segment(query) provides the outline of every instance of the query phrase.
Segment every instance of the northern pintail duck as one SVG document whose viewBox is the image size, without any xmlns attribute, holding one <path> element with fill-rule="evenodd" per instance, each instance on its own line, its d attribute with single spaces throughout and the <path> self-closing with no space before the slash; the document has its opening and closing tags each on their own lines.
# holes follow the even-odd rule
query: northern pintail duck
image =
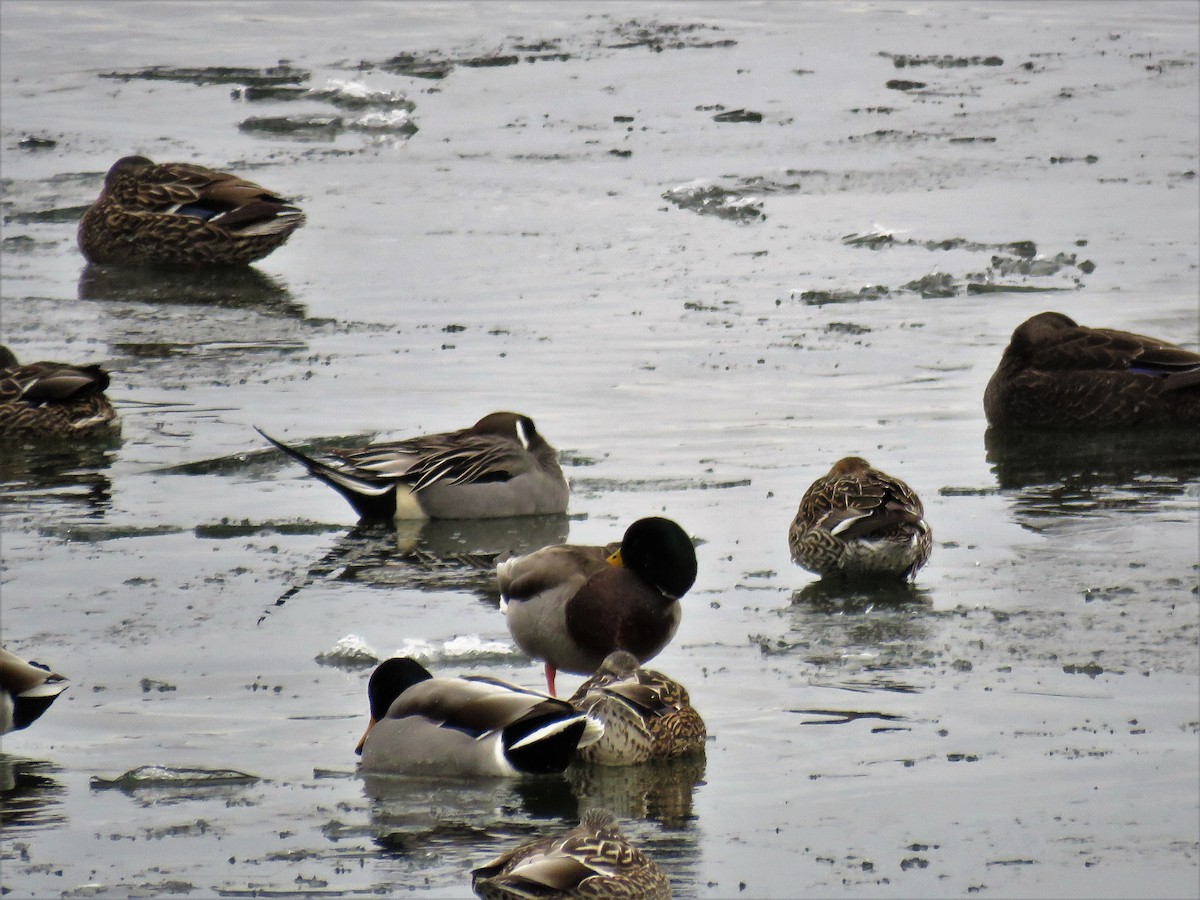
<svg viewBox="0 0 1200 900">
<path fill-rule="evenodd" d="M 545 837 L 520 846 L 473 870 L 472 886 L 476 894 L 486 900 L 517 900 L 521 898 L 542 898 L 606 900 L 669 900 L 671 893 L 670 880 L 658 864 L 624 838 L 611 811 L 593 808 L 586 811 L 579 824 L 564 835 Z"/>
<path fill-rule="evenodd" d="M 237 176 L 189 163 L 155 163 L 142 156 L 128 156 L 117 161 L 108 172 L 100 195 L 83 215 L 78 228 L 78 245 L 89 261 L 99 264 L 136 265 L 214 265 L 247 264 L 266 256 L 284 242 L 306 220 L 300 209 L 269 190 Z"/>
<path fill-rule="evenodd" d="M 309 472 L 344 496 L 362 519 L 382 520 L 437 519 L 479 519 L 566 513 L 569 490 L 554 448 L 545 441 L 529 417 L 511 412 L 495 412 L 483 417 L 469 428 L 358 448 L 335 450 L 328 460 L 314 459 L 258 430 L 273 445 L 306 467 Z"/>
<path fill-rule="evenodd" d="M 104 393 L 110 382 L 109 376 L 98 364 L 78 365 L 47 361 L 20 364 L 10 349 L 0 344 L 0 437 L 73 438 L 110 428 L 118 416 Z"/>
<path fill-rule="evenodd" d="M 0 734 L 7 734 L 27 727 L 42 715 L 68 686 L 68 680 L 40 663 L 27 661 L 5 649 L 0 647 Z"/>
<path fill-rule="evenodd" d="M 631 765 L 654 760 L 665 760 L 702 750 L 706 739 L 706 729 L 703 719 L 691 705 L 687 690 L 680 684 L 660 672 L 639 667 L 637 658 L 627 651 L 611 652 L 594 675 L 583 683 L 569 701 L 575 708 L 604 723 L 604 732 L 599 740 L 580 751 L 581 761 L 605 765 Z"/>
<path fill-rule="evenodd" d="M 1123 331 L 1082 326 L 1059 312 L 1042 312 L 1018 326 L 984 392 L 984 410 L 991 426 L 1063 428 L 1200 424 L 1200 354 L 1152 337 Z"/>
<path fill-rule="evenodd" d="M 532 657 L 544 660 L 548 689 L 554 695 L 557 670 L 586 675 L 594 673 L 613 650 L 628 650 L 642 663 L 656 656 L 674 636 L 681 619 L 680 599 L 692 587 L 698 571 L 694 547 L 685 531 L 673 520 L 652 516 L 632 523 L 618 546 L 554 545 L 497 562 L 501 606 L 510 632 L 518 646 Z"/>
<path fill-rule="evenodd" d="M 932 544 L 932 531 L 925 520 L 922 503 L 914 491 L 901 480 L 874 468 L 863 458 L 853 456 L 840 459 L 828 473 L 815 481 L 804 494 L 787 536 L 792 559 L 805 569 L 825 577 L 866 578 L 902 578 L 911 580 L 928 559 Z"/>
<path fill-rule="evenodd" d="M 496 518 L 564 514 L 569 492 L 556 450 L 542 438 L 529 416 L 516 413 L 490 413 L 468 428 L 354 449 L 334 450 L 328 460 L 317 460 L 271 437 L 259 428 L 258 433 L 346 498 L 360 517 L 370 520 L 411 520 L 415 518 Z"/>
<path fill-rule="evenodd" d="M 368 690 L 371 720 L 355 751 L 361 755 L 363 772 L 382 774 L 504 776 L 563 772 L 573 760 L 578 748 L 598 739 L 603 726 L 565 701 L 482 675 L 435 679 L 421 664 L 408 657 L 390 659 L 380 664 L 370 676 Z"/>
</svg>

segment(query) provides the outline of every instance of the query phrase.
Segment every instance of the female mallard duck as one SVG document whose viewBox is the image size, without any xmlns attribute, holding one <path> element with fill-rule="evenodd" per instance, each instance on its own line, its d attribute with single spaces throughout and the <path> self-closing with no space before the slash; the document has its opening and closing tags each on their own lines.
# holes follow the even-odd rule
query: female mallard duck
<svg viewBox="0 0 1200 900">
<path fill-rule="evenodd" d="M 592 675 L 614 649 L 628 650 L 642 663 L 656 656 L 674 636 L 681 618 L 680 598 L 692 587 L 698 571 L 693 543 L 679 525 L 667 518 L 651 517 L 638 520 L 628 527 L 618 548 L 558 544 L 498 562 L 497 569 L 502 611 L 515 642 L 528 654 L 544 661 L 548 688 L 555 695 L 555 674 L 560 669 L 577 674 Z"/>
<path fill-rule="evenodd" d="M 634 654 L 621 650 L 610 654 L 595 674 L 581 685 L 569 702 L 577 709 L 604 723 L 604 733 L 598 741 L 581 750 L 579 756 L 582 761 L 604 765 L 631 765 L 653 760 L 665 760 L 702 750 L 706 739 L 706 728 L 703 719 L 691 705 L 687 689 L 660 672 L 641 668 Z"/>
<path fill-rule="evenodd" d="M 489 677 L 435 678 L 414 659 L 392 658 L 380 664 L 371 675 L 368 688 L 371 720 L 355 751 L 362 757 L 362 771 L 383 774 L 506 776 L 563 772 L 574 758 L 578 748 L 599 739 L 603 726 L 566 702 Z"/>
<path fill-rule="evenodd" d="M 97 364 L 77 366 L 58 362 L 42 361 L 21 365 L 8 347 L 0 345 L 0 437 L 73 438 L 109 428 L 118 415 L 103 392 L 109 386 L 109 375 Z"/>
<path fill-rule="evenodd" d="M 808 570 L 825 577 L 836 576 L 851 578 L 903 578 L 911 580 L 928 559 L 931 550 L 932 536 L 920 499 L 904 482 L 872 467 L 865 459 L 851 456 L 839 460 L 826 475 L 816 480 L 805 493 L 789 530 L 789 546 L 793 561 Z"/>
<path fill-rule="evenodd" d="M 117 161 L 108 172 L 99 198 L 85 211 L 78 228 L 78 246 L 91 263 L 127 265 L 245 265 L 266 256 L 284 242 L 306 220 L 301 210 L 265 188 L 236 176 L 188 163 L 155 163 L 142 156 L 128 156 Z"/>
<path fill-rule="evenodd" d="M 305 466 L 310 473 L 342 494 L 362 519 L 478 519 L 566 513 L 569 489 L 553 448 L 542 438 L 529 417 L 511 412 L 495 412 L 484 417 L 469 428 L 353 449 L 334 450 L 334 459 L 319 461 L 260 432 L 270 443 Z"/>
<path fill-rule="evenodd" d="M 1018 326 L 983 394 L 987 421 L 994 426 L 1062 428 L 1200 424 L 1200 354 L 1139 333 L 1084 327 L 1059 312 L 1042 312 Z"/>
<path fill-rule="evenodd" d="M 42 715 L 68 686 L 68 680 L 39 663 L 26 661 L 0 646 L 0 734 L 7 734 L 27 727 Z"/>
<path fill-rule="evenodd" d="M 579 824 L 564 835 L 541 838 L 502 854 L 490 862 L 472 870 L 472 886 L 477 895 L 487 900 L 515 900 L 534 897 L 564 900 L 588 898 L 595 900 L 669 900 L 671 893 L 670 880 L 656 863 L 623 837 L 611 812 L 593 808 L 585 812 Z"/>
</svg>

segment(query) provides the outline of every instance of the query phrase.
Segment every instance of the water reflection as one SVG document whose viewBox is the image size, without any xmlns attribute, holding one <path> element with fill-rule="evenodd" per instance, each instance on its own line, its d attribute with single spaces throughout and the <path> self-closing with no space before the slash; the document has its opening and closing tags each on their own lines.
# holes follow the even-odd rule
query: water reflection
<svg viewBox="0 0 1200 900">
<path fill-rule="evenodd" d="M 693 799 L 697 788 L 705 783 L 706 758 L 703 752 L 665 761 L 655 761 L 633 766 L 574 765 L 565 773 L 578 799 L 580 812 L 595 806 L 609 809 L 621 820 L 635 819 L 656 821 L 669 828 L 686 828 L 693 819 Z"/>
<path fill-rule="evenodd" d="M 82 270 L 78 284 L 78 300 L 137 302 L 158 305 L 174 305 L 197 304 L 223 307 L 252 309 L 295 318 L 304 318 L 306 311 L 304 306 L 296 302 L 284 281 L 250 266 L 188 269 L 107 267 L 89 264 Z"/>
<path fill-rule="evenodd" d="M 930 642 L 934 632 L 932 597 L 929 591 L 916 585 L 897 582 L 849 585 L 822 580 L 812 583 L 793 593 L 788 615 L 790 636 L 773 640 L 760 639 L 760 646 L 764 653 L 800 652 L 808 662 L 816 665 L 875 673 L 919 666 L 936 653 Z M 872 676 L 859 684 L 866 689 L 908 690 L 909 686 L 885 676 Z"/>
<path fill-rule="evenodd" d="M 572 766 L 566 774 L 506 779 L 428 779 L 364 774 L 364 793 L 369 801 L 369 834 L 386 855 L 418 863 L 418 868 L 448 874 L 464 873 L 512 847 L 576 822 L 587 808 L 600 805 L 615 812 L 626 835 L 665 867 L 676 884 L 691 882 L 699 869 L 700 839 L 692 809 L 692 796 L 703 780 L 706 759 L 701 755 L 634 767 Z M 641 824 L 649 819 L 663 828 L 649 829 Z"/>
<path fill-rule="evenodd" d="M 101 520 L 112 506 L 112 484 L 105 471 L 112 465 L 121 442 L 120 434 L 109 434 L 83 444 L 6 441 L 0 444 L 0 507 L 20 504 L 23 509 L 65 505 L 77 510 L 87 519 Z"/>
<path fill-rule="evenodd" d="M 558 775 L 505 779 L 434 779 L 373 775 L 363 775 L 364 793 L 369 800 L 370 831 L 376 844 L 390 854 L 407 856 L 419 853 L 463 872 L 498 850 L 497 833 L 527 837 L 539 832 L 536 820 L 558 820 L 577 816 L 578 802 L 565 777 Z"/>
<path fill-rule="evenodd" d="M 324 556 L 310 567 L 302 581 L 279 599 L 285 600 L 309 585 L 328 578 L 384 587 L 403 587 L 435 592 L 464 591 L 476 594 L 484 602 L 498 606 L 499 596 L 495 581 L 494 567 L 496 557 L 506 552 L 525 553 L 550 544 L 566 542 L 570 520 L 564 515 L 482 520 L 432 520 L 396 523 L 362 523 L 343 535 Z"/>
<path fill-rule="evenodd" d="M 58 767 L 49 762 L 16 757 L 0 753 L 0 824 L 7 834 L 9 829 L 15 827 L 34 828 L 60 825 L 66 823 L 66 816 L 58 809 L 66 792 L 66 787 L 53 776 L 61 772 Z"/>
<path fill-rule="evenodd" d="M 1014 492 L 1016 516 L 1029 528 L 1038 520 L 1068 512 L 1076 515 L 1116 509 L 1138 512 L 1157 509 L 1163 501 L 1180 498 L 1200 479 L 1200 441 L 1192 428 L 1124 430 L 1092 433 L 1068 433 L 987 429 L 984 436 L 987 457 L 1001 490 Z"/>
</svg>

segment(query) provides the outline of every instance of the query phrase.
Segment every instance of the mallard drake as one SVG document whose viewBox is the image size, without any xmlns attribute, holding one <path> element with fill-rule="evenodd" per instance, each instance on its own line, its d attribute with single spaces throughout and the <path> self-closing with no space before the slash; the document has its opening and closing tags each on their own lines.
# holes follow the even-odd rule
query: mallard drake
<svg viewBox="0 0 1200 900">
<path fill-rule="evenodd" d="M 100 196 L 83 214 L 78 229 L 78 244 L 85 257 L 92 263 L 126 265 L 242 265 L 262 258 L 284 243 L 306 219 L 300 209 L 263 187 L 236 176 L 188 163 L 155 163 L 142 156 L 127 156 L 117 161 L 108 171 Z"/>
<path fill-rule="evenodd" d="M 580 751 L 581 761 L 605 765 L 631 765 L 653 760 L 665 760 L 702 750 L 706 739 L 706 729 L 703 719 L 691 705 L 687 689 L 658 671 L 640 668 L 636 656 L 620 649 L 608 655 L 597 672 L 580 686 L 568 702 L 578 710 L 604 723 L 604 733 L 599 740 Z"/>
<path fill-rule="evenodd" d="M 674 636 L 681 618 L 680 598 L 692 587 L 698 571 L 693 543 L 677 522 L 656 516 L 635 521 L 626 531 L 620 544 L 603 547 L 562 544 L 542 548 L 532 553 L 499 561 L 496 567 L 503 613 L 515 642 L 528 654 L 544 661 L 549 692 L 554 696 L 556 670 L 586 675 L 594 673 L 613 650 L 626 649 L 642 663 L 656 656 Z"/>
<path fill-rule="evenodd" d="M 869 578 L 903 578 L 911 580 L 928 559 L 932 543 L 932 533 L 919 498 L 904 482 L 873 467 L 863 458 L 852 456 L 838 460 L 826 475 L 816 480 L 803 495 L 798 511 L 789 529 L 789 546 L 793 561 L 808 570 L 824 577 Z"/>
<path fill-rule="evenodd" d="M 494 412 L 482 418 L 469 428 L 359 448 L 336 450 L 328 461 L 316 460 L 258 430 L 273 445 L 306 467 L 309 472 L 344 496 L 362 519 L 384 520 L 435 519 L 477 519 L 566 513 L 569 489 L 553 448 L 544 440 L 529 417 L 511 412 Z"/>
<path fill-rule="evenodd" d="M 104 393 L 110 382 L 108 374 L 97 364 L 77 365 L 46 361 L 33 362 L 21 365 L 8 347 L 0 345 L 0 437 L 74 438 L 111 427 L 118 416 Z"/>
<path fill-rule="evenodd" d="M 369 773 L 482 776 L 507 776 L 563 772 L 572 761 L 578 748 L 599 739 L 604 726 L 564 701 L 483 675 L 435 679 L 421 664 L 408 657 L 387 659 L 374 670 L 368 684 L 371 720 L 355 751 L 362 757 L 362 770 Z"/>
<path fill-rule="evenodd" d="M 669 900 L 671 894 L 670 879 L 657 864 L 623 837 L 611 811 L 593 808 L 586 811 L 579 824 L 564 835 L 544 837 L 511 850 L 472 871 L 472 886 L 476 894 L 486 900 L 514 900 L 534 897 L 543 898 L 607 900 Z"/>
<path fill-rule="evenodd" d="M 0 648 L 0 734 L 7 734 L 27 727 L 42 715 L 68 686 L 67 679 L 39 663 L 24 660 L 4 648 Z"/>
<path fill-rule="evenodd" d="M 1200 424 L 1200 354 L 1162 340 L 1128 332 L 1082 326 L 1060 312 L 1044 312 L 1030 318 L 1016 328 L 984 393 L 985 415 L 992 426 L 1063 428 Z"/>
</svg>

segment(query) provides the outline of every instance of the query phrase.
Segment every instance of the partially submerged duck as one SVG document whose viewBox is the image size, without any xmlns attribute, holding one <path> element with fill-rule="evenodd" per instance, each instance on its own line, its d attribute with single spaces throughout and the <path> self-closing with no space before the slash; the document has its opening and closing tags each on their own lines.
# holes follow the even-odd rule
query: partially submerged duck
<svg viewBox="0 0 1200 900">
<path fill-rule="evenodd" d="M 787 536 L 793 561 L 808 570 L 824 577 L 913 579 L 931 554 L 932 532 L 924 517 L 923 505 L 914 491 L 904 482 L 871 466 L 864 458 L 852 456 L 837 461 L 827 474 L 816 480 L 804 494 Z"/>
<path fill-rule="evenodd" d="M 671 893 L 669 877 L 655 862 L 623 836 L 612 813 L 601 809 L 588 809 L 579 824 L 564 835 L 545 837 L 520 846 L 473 870 L 472 886 L 476 894 L 486 900 L 516 900 L 520 898 L 542 898 L 608 900 L 669 900 Z"/>
<path fill-rule="evenodd" d="M 575 758 L 578 748 L 599 739 L 603 729 L 597 721 L 573 708 L 569 703 L 485 675 L 437 679 L 415 660 L 404 656 L 383 661 L 370 676 L 368 693 L 372 718 L 356 750 L 362 757 L 362 771 L 376 774 L 421 775 L 501 776 L 563 772 Z"/>
<path fill-rule="evenodd" d="M 1016 328 L 984 393 L 984 407 L 989 425 L 1002 427 L 1081 428 L 1175 425 L 1200 425 L 1200 353 L 1148 336 L 1117 330 L 1082 326 L 1060 312 L 1043 312 L 1030 318 Z"/>
<path fill-rule="evenodd" d="M 313 475 L 342 494 L 362 519 L 382 520 L 437 519 L 479 519 L 566 513 L 569 489 L 553 447 L 546 442 L 528 416 L 511 412 L 496 412 L 485 416 L 468 428 L 361 447 L 335 450 L 328 459 L 317 459 L 258 431 L 274 446 L 303 465 Z"/>
<path fill-rule="evenodd" d="M 603 723 L 605 731 L 599 740 L 580 751 L 580 760 L 603 765 L 631 765 L 649 761 L 670 759 L 703 750 L 707 734 L 704 721 L 691 704 L 688 692 L 682 685 L 660 672 L 642 668 L 634 655 L 624 650 L 611 653 L 594 675 L 582 684 L 569 701 L 574 707 Z"/>
<path fill-rule="evenodd" d="M 126 156 L 113 164 L 106 176 L 101 193 L 81 218 L 77 233 L 79 248 L 90 263 L 141 266 L 244 265 L 263 258 L 282 244 L 306 221 L 301 209 L 268 189 L 232 174 L 216 171 L 193 163 L 156 163 L 142 156 Z"/>
<path fill-rule="evenodd" d="M 0 438 L 18 438 L 22 437 L 72 439 L 113 428 L 117 413 L 104 393 L 110 382 L 109 375 L 98 364 L 79 365 L 48 361 L 21 364 L 8 347 L 0 345 Z"/>
</svg>

